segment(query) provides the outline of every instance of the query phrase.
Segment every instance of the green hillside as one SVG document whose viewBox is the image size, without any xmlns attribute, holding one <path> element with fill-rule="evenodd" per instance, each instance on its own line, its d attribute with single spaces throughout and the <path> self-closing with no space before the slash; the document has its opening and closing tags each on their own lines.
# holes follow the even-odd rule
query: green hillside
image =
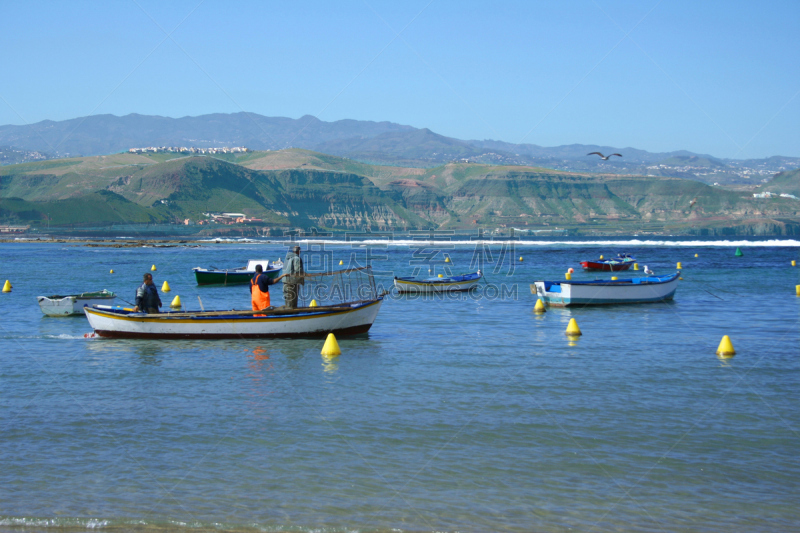
<svg viewBox="0 0 800 533">
<path fill-rule="evenodd" d="M 149 224 L 169 221 L 168 214 L 164 209 L 154 208 L 143 208 L 110 191 L 97 191 L 78 197 L 60 200 L 37 202 L 26 201 L 19 198 L 0 198 L 0 220 L 9 220 L 44 226 L 75 226 L 125 224 Z"/>
<path fill-rule="evenodd" d="M 756 192 L 772 192 L 778 194 L 791 194 L 800 198 L 800 168 L 795 170 L 778 173 L 768 182 L 756 189 Z"/>
<path fill-rule="evenodd" d="M 0 219 L 9 222 L 23 222 L 45 227 L 121 223 L 170 223 L 205 220 L 203 213 L 240 212 L 279 232 L 289 228 L 332 230 L 394 230 L 428 228 L 560 227 L 578 231 L 636 233 L 640 231 L 778 233 L 800 232 L 800 201 L 785 198 L 757 199 L 748 193 L 732 191 L 685 179 L 571 173 L 531 167 L 452 163 L 428 169 L 372 165 L 306 150 L 293 149 L 270 152 L 189 157 L 176 154 L 122 154 L 11 165 L 0 168 Z M 776 176 L 767 186 L 785 193 L 798 185 L 798 172 L 794 171 Z"/>
</svg>

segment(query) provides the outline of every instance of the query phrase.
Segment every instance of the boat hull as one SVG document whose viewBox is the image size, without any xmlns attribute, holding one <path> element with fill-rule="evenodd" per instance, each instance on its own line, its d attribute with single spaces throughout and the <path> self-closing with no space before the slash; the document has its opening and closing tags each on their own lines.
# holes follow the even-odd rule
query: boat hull
<svg viewBox="0 0 800 533">
<path fill-rule="evenodd" d="M 104 296 L 85 297 L 81 295 L 71 295 L 60 297 L 48 297 L 40 296 L 36 298 L 43 313 L 48 316 L 60 316 L 83 315 L 85 306 L 108 304 L 114 301 L 117 295 L 109 293 Z"/>
<path fill-rule="evenodd" d="M 235 285 L 248 284 L 255 274 L 255 271 L 239 270 L 212 270 L 196 268 L 194 270 L 196 280 L 198 285 Z M 274 279 L 279 276 L 281 269 L 271 269 L 264 272 L 269 278 Z"/>
<path fill-rule="evenodd" d="M 601 262 L 583 261 L 579 264 L 581 264 L 584 270 L 591 271 L 608 271 L 615 272 L 628 270 L 634 261 L 614 263 Z"/>
<path fill-rule="evenodd" d="M 595 305 L 608 305 L 658 302 L 672 300 L 676 291 L 679 278 L 679 273 L 667 276 L 658 276 L 620 280 L 607 280 L 582 282 L 538 281 L 531 285 L 531 291 L 542 299 L 544 303 L 551 306 L 560 307 Z"/>
<path fill-rule="evenodd" d="M 448 278 L 423 280 L 412 278 L 395 278 L 394 283 L 395 287 L 399 293 L 431 293 L 462 292 L 469 291 L 476 287 L 481 278 L 481 274 L 471 274 L 469 275 L 459 276 L 454 279 Z"/>
<path fill-rule="evenodd" d="M 382 300 L 380 299 L 334 310 L 316 311 L 311 308 L 305 308 L 293 315 L 267 315 L 263 316 L 237 315 L 234 310 L 223 316 L 187 316 L 185 312 L 172 318 L 169 313 L 158 315 L 146 315 L 93 308 L 86 308 L 86 315 L 97 336 L 121 338 L 178 339 L 272 338 L 284 337 L 307 338 L 325 337 L 329 332 L 341 336 L 361 334 L 368 332 L 377 316 Z"/>
</svg>

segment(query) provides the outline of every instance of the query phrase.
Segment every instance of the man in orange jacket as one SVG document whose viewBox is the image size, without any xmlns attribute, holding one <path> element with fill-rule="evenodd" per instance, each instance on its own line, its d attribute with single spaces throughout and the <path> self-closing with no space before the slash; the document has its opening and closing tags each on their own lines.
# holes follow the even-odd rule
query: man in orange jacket
<svg viewBox="0 0 800 533">
<path fill-rule="evenodd" d="M 255 311 L 263 310 L 271 306 L 269 291 L 269 286 L 275 283 L 285 276 L 281 276 L 275 279 L 271 279 L 268 275 L 264 274 L 262 265 L 259 264 L 255 266 L 255 274 L 251 281 L 250 286 L 252 309 Z"/>
</svg>

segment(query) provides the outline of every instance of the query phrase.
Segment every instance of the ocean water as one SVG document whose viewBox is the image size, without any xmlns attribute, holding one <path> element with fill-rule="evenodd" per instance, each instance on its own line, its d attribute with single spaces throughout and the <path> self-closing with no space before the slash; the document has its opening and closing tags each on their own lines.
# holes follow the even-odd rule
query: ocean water
<svg viewBox="0 0 800 533">
<path fill-rule="evenodd" d="M 237 267 L 252 259 L 284 257 L 283 242 L 207 242 L 198 247 L 108 248 L 24 242 L 0 245 L 0 282 L 9 279 L 14 291 L 0 295 L 0 531 L 267 531 L 318 532 L 539 531 L 800 531 L 800 301 L 794 289 L 800 282 L 800 242 L 789 240 L 757 241 L 637 240 L 542 240 L 517 243 L 303 243 L 309 268 L 371 263 L 387 284 L 392 275 L 462 273 L 481 267 L 493 289 L 455 299 L 420 300 L 389 296 L 368 336 L 339 339 L 342 356 L 323 359 L 320 340 L 143 341 L 84 338 L 91 330 L 85 317 L 45 318 L 35 296 L 109 289 L 128 302 L 153 263 L 157 288 L 167 279 L 172 288 L 164 303 L 179 295 L 189 309 L 250 307 L 247 286 L 197 287 L 190 268 L 197 266 Z M 573 280 L 598 277 L 580 272 L 578 261 L 625 251 L 659 274 L 672 272 L 681 260 L 683 276 L 673 303 L 551 310 L 535 315 L 529 285 L 539 279 L 562 279 L 567 267 L 577 268 Z M 729 335 L 738 354 L 722 360 L 714 354 L 723 335 Z M 563 332 L 574 317 L 584 335 L 571 342 Z"/>
</svg>

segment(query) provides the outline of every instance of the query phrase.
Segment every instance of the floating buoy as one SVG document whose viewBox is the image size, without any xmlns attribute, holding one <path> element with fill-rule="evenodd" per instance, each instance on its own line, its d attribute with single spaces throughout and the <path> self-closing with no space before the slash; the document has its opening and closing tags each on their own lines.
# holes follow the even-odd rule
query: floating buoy
<svg viewBox="0 0 800 533">
<path fill-rule="evenodd" d="M 568 270 L 568 271 L 570 274 L 574 273 L 574 270 L 571 266 Z"/>
<path fill-rule="evenodd" d="M 570 272 L 566 272 L 565 275 L 565 279 L 567 280 L 571 280 L 572 273 Z"/>
<path fill-rule="evenodd" d="M 340 260 L 339 263 L 340 266 L 343 265 L 343 260 Z"/>
<path fill-rule="evenodd" d="M 791 262 L 791 266 L 795 267 L 796 265 L 796 260 L 792 260 Z"/>
<path fill-rule="evenodd" d="M 695 252 L 694 257 L 697 258 L 698 256 L 697 252 L 696 254 Z"/>
<path fill-rule="evenodd" d="M 329 333 L 327 337 L 321 352 L 321 355 L 326 356 L 337 356 L 341 354 L 341 351 L 337 341 L 333 333 Z"/>
<path fill-rule="evenodd" d="M 575 318 L 571 318 L 568 324 L 566 331 L 566 335 L 571 336 L 578 336 L 582 335 L 582 333 L 576 322 Z"/>
<path fill-rule="evenodd" d="M 450 263 L 451 261 L 449 257 L 446 257 L 445 260 L 446 263 Z"/>
<path fill-rule="evenodd" d="M 161 287 L 162 292 L 170 292 L 170 287 L 167 281 L 165 280 L 162 285 L 162 289 Z"/>
<path fill-rule="evenodd" d="M 114 270 L 112 268 L 110 271 L 110 274 L 114 274 Z"/>
<path fill-rule="evenodd" d="M 796 295 L 799 296 L 800 296 L 800 285 L 796 285 Z"/>
<path fill-rule="evenodd" d="M 443 274 L 438 274 L 439 279 L 440 278 L 443 278 Z"/>
<path fill-rule="evenodd" d="M 316 300 L 314 299 L 312 299 L 309 305 L 309 307 L 317 307 L 318 305 Z"/>
<path fill-rule="evenodd" d="M 12 285 L 11 285 L 9 280 L 6 280 L 4 286 L 3 284 L 2 292 L 9 293 L 7 292 L 11 292 L 12 288 Z"/>
<path fill-rule="evenodd" d="M 523 261 L 523 257 L 521 255 L 519 258 L 520 263 L 521 262 Z"/>
<path fill-rule="evenodd" d="M 534 312 L 537 313 L 542 313 L 546 312 L 546 309 L 541 299 L 537 299 L 537 301 L 534 307 Z"/>
<path fill-rule="evenodd" d="M 153 264 L 151 268 L 151 271 L 156 271 L 157 269 L 155 265 Z"/>
<path fill-rule="evenodd" d="M 176 295 L 174 299 L 172 301 L 170 305 L 170 307 L 177 308 L 181 307 L 181 301 L 179 295 Z"/>
<path fill-rule="evenodd" d="M 717 349 L 716 354 L 721 357 L 729 357 L 735 355 L 735 351 L 728 335 L 724 335 Z"/>
<path fill-rule="evenodd" d="M 618 277 L 616 276 L 612 276 L 611 279 L 613 281 L 618 280 Z"/>
<path fill-rule="evenodd" d="M 639 270 L 638 263 L 634 263 L 633 268 L 633 270 Z"/>
<path fill-rule="evenodd" d="M 96 332 L 91 332 L 93 333 L 86 333 L 84 334 L 84 338 L 94 338 L 96 334 L 94 333 Z"/>
<path fill-rule="evenodd" d="M 737 247 L 735 254 L 735 257 L 739 257 L 743 256 L 743 254 L 740 249 L 740 248 Z"/>
<path fill-rule="evenodd" d="M 601 254 L 599 258 L 600 260 L 604 259 L 604 256 Z"/>
<path fill-rule="evenodd" d="M 677 267 L 675 267 L 679 270 L 682 269 L 682 265 L 681 262 L 677 262 Z"/>
</svg>

